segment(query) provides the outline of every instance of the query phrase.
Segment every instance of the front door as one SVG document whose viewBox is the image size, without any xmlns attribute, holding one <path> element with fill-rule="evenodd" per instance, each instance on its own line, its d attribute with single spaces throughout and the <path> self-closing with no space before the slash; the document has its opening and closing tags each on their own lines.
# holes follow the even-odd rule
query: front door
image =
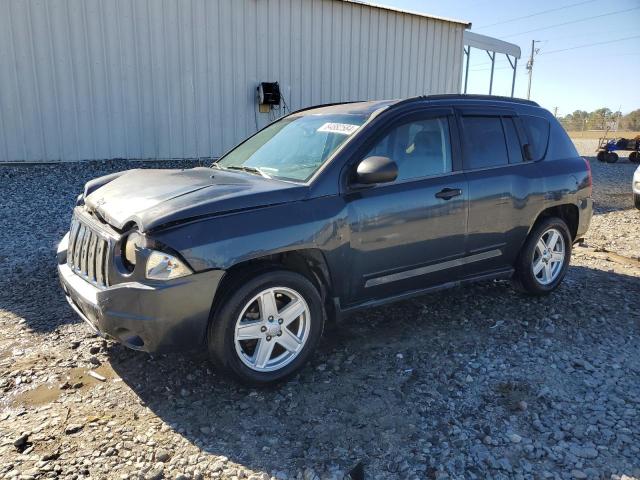
<svg viewBox="0 0 640 480">
<path fill-rule="evenodd" d="M 379 133 L 377 142 L 362 158 L 375 155 L 390 157 L 398 166 L 398 177 L 395 182 L 349 191 L 345 197 L 348 205 L 350 232 L 352 288 L 348 304 L 383 298 L 455 280 L 460 274 L 459 259 L 464 256 L 467 214 L 467 187 L 464 174 L 453 169 L 455 163 L 450 134 L 454 118 L 448 113 L 427 110 L 422 113 L 399 119 Z"/>
</svg>

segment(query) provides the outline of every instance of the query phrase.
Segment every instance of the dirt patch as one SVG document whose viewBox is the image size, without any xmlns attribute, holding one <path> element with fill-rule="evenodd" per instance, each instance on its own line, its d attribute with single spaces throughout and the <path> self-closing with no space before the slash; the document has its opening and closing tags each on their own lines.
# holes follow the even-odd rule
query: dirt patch
<svg viewBox="0 0 640 480">
<path fill-rule="evenodd" d="M 42 384 L 17 394 L 10 401 L 12 407 L 38 407 L 58 400 L 63 394 L 77 392 L 83 393 L 97 385 L 102 384 L 117 376 L 109 364 L 104 364 L 95 369 L 80 367 L 73 368 L 67 371 L 59 382 Z M 90 371 L 97 373 L 100 377 L 105 378 L 104 382 L 89 374 Z"/>
</svg>

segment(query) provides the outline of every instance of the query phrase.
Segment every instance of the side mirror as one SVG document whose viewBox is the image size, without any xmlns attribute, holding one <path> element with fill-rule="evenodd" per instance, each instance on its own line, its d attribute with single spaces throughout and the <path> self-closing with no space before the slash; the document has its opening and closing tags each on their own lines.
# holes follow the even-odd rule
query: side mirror
<svg viewBox="0 0 640 480">
<path fill-rule="evenodd" d="M 355 181 L 356 184 L 369 185 L 373 184 L 393 182 L 398 177 L 398 168 L 396 163 L 388 157 L 376 156 L 372 156 L 364 159 L 359 163 L 356 170 Z"/>
</svg>

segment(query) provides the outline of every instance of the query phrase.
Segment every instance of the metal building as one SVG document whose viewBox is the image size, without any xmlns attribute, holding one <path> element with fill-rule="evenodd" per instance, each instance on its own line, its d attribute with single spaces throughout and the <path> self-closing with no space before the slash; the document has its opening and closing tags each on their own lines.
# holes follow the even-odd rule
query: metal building
<svg viewBox="0 0 640 480">
<path fill-rule="evenodd" d="M 262 81 L 279 82 L 284 101 L 291 110 L 319 103 L 353 100 L 391 98 L 460 91 L 465 22 L 427 16 L 348 0 L 0 0 L 0 161 L 63 161 L 122 158 L 189 158 L 218 156 L 283 111 L 258 112 L 255 87 Z"/>
</svg>

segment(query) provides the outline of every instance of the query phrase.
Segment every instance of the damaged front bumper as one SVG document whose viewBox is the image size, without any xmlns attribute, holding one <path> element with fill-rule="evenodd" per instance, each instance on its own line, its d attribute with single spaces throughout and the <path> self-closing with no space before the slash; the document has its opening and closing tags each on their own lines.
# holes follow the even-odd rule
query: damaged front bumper
<svg viewBox="0 0 640 480">
<path fill-rule="evenodd" d="M 153 352 L 186 350 L 203 346 L 206 338 L 206 331 L 215 293 L 224 274 L 223 270 L 211 270 L 172 280 L 145 284 L 138 282 L 121 283 L 104 288 L 99 288 L 75 273 L 68 265 L 66 259 L 68 236 L 65 236 L 58 247 L 57 258 L 59 278 L 67 300 L 70 305 L 95 333 L 120 342 L 132 349 Z"/>
</svg>

